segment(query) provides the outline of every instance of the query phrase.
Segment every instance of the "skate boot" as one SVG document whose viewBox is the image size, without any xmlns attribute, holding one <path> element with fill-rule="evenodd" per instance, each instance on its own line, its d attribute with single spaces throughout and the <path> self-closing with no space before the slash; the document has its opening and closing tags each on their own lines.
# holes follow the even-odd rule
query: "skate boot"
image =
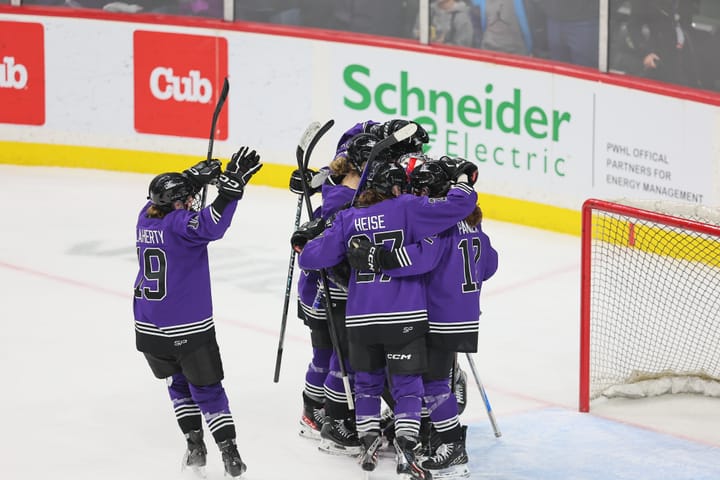
<svg viewBox="0 0 720 480">
<path fill-rule="evenodd" d="M 381 435 L 385 440 L 387 444 L 387 448 L 381 448 L 379 452 L 380 456 L 383 457 L 393 458 L 395 454 L 395 451 L 393 443 L 395 438 L 395 418 L 393 410 L 389 408 L 384 408 L 381 413 L 380 428 Z"/>
<path fill-rule="evenodd" d="M 394 426 L 395 422 L 395 418 L 393 410 L 389 408 L 384 408 L 381 414 L 380 423 L 380 430 L 383 436 L 385 436 L 389 443 L 392 444 L 395 437 Z"/>
<path fill-rule="evenodd" d="M 330 454 L 356 456 L 361 454 L 363 450 L 353 424 L 348 419 L 332 419 L 328 417 L 321 430 L 321 440 L 318 449 Z"/>
<path fill-rule="evenodd" d="M 182 463 L 182 469 L 191 468 L 199 477 L 206 478 L 206 469 L 205 471 L 207 450 L 203 438 L 203 429 L 198 430 L 193 430 L 185 434 L 185 436 L 187 443 L 187 449 L 184 455 Z"/>
<path fill-rule="evenodd" d="M 372 471 L 376 468 L 378 461 L 378 450 L 382 443 L 382 436 L 375 434 L 368 434 L 361 437 L 361 441 L 363 452 L 359 461 L 361 468 L 365 471 Z"/>
<path fill-rule="evenodd" d="M 468 465 L 468 458 L 465 446 L 466 431 L 467 427 L 463 426 L 460 440 L 448 443 L 442 443 L 437 449 L 434 455 L 422 462 L 422 467 L 430 471 L 435 479 L 444 479 L 467 478 L 470 476 Z"/>
<path fill-rule="evenodd" d="M 415 454 L 415 449 L 418 442 L 414 439 L 403 436 L 395 438 L 394 444 L 396 452 L 396 471 L 400 478 L 408 480 L 431 480 L 432 476 L 428 471 L 418 464 Z"/>
<path fill-rule="evenodd" d="M 421 416 L 419 435 L 419 444 L 416 448 L 416 453 L 418 457 L 426 458 L 432 455 L 431 434 L 433 429 L 431 421 L 428 416 Z"/>
<path fill-rule="evenodd" d="M 462 414 L 466 407 L 467 403 L 467 376 L 465 372 L 458 366 L 455 372 L 454 382 L 454 386 L 453 390 L 455 394 L 457 400 L 458 410 L 458 415 Z"/>
<path fill-rule="evenodd" d="M 325 417 L 325 413 L 323 404 L 310 398 L 303 391 L 303 412 L 300 421 L 300 426 L 299 435 L 307 438 L 316 439 L 320 439 L 320 433 Z"/>
<path fill-rule="evenodd" d="M 421 422 L 421 437 L 422 445 L 419 451 L 421 456 L 425 458 L 425 459 L 433 456 L 438 448 L 443 442 L 439 433 L 431 423 L 429 423 L 429 429 L 425 432 L 422 431 L 423 426 Z"/>
<path fill-rule="evenodd" d="M 238 477 L 248 469 L 243 462 L 237 449 L 235 439 L 229 439 L 218 443 L 218 447 L 220 450 L 225 470 L 225 474 L 231 477 Z"/>
</svg>

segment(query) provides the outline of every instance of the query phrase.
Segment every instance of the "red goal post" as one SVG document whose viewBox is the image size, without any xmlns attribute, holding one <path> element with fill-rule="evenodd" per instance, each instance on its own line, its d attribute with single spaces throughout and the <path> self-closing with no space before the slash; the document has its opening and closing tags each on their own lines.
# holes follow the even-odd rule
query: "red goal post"
<svg viewBox="0 0 720 480">
<path fill-rule="evenodd" d="M 601 396 L 641 397 L 666 393 L 691 392 L 720 396 L 720 210 L 694 205 L 647 202 L 634 205 L 591 199 L 584 203 L 582 211 L 582 254 L 579 411 L 589 412 L 590 401 Z"/>
</svg>

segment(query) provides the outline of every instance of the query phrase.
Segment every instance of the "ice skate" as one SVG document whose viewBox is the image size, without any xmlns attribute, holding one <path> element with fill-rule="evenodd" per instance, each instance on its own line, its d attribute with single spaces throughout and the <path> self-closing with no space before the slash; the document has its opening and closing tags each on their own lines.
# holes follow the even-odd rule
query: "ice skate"
<svg viewBox="0 0 720 480">
<path fill-rule="evenodd" d="M 467 427 L 463 426 L 461 439 L 455 442 L 447 443 L 442 443 L 436 450 L 434 455 L 422 462 L 422 467 L 426 469 L 432 473 L 434 479 L 446 479 L 467 478 L 471 475 L 468 466 L 468 458 L 465 446 L 466 430 Z"/>
<path fill-rule="evenodd" d="M 407 480 L 430 480 L 433 478 L 431 473 L 418 464 L 415 454 L 415 449 L 418 443 L 416 440 L 402 436 L 396 438 L 394 442 L 396 453 L 396 463 L 397 461 L 396 471 L 400 478 Z"/>
<path fill-rule="evenodd" d="M 325 417 L 325 413 L 323 404 L 308 397 L 303 392 L 303 410 L 300 421 L 300 426 L 299 435 L 306 438 L 316 439 L 316 440 L 321 438 L 320 433 Z"/>
<path fill-rule="evenodd" d="M 237 449 L 235 439 L 229 439 L 218 443 L 218 447 L 220 450 L 225 470 L 225 475 L 232 477 L 238 477 L 247 470 L 247 466 L 243 462 Z"/>
<path fill-rule="evenodd" d="M 187 442 L 187 449 L 183 457 L 182 464 L 182 470 L 190 469 L 198 476 L 202 478 L 206 478 L 206 460 L 207 450 L 203 438 L 203 430 L 194 430 L 184 434 Z"/>
<path fill-rule="evenodd" d="M 349 422 L 345 419 L 341 419 L 337 420 L 328 418 L 321 429 L 321 440 L 318 449 L 327 453 L 338 455 L 343 455 L 356 456 L 362 454 L 362 447 L 358 438 L 356 431 L 348 426 Z"/>
<path fill-rule="evenodd" d="M 440 445 L 443 443 L 440 435 L 434 427 L 431 422 L 427 426 L 421 425 L 421 446 L 416 450 L 417 454 L 425 459 L 433 456 Z M 422 431 L 423 427 L 428 427 L 426 433 Z"/>
<path fill-rule="evenodd" d="M 393 410 L 389 408 L 384 408 L 381 413 L 380 426 L 381 436 L 385 438 L 387 443 L 387 448 L 380 448 L 378 453 L 382 457 L 394 458 L 395 452 L 393 442 L 395 438 L 395 418 Z"/>
<path fill-rule="evenodd" d="M 365 471 L 372 471 L 376 468 L 378 461 L 378 450 L 382 444 L 382 436 L 375 434 L 369 434 L 362 437 L 361 441 L 363 452 L 359 460 L 361 468 Z"/>
</svg>

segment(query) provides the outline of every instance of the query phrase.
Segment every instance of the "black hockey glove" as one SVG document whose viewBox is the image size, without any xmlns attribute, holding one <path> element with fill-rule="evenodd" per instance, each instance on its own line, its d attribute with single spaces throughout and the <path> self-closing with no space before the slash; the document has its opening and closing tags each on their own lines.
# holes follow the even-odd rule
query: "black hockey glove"
<svg viewBox="0 0 720 480">
<path fill-rule="evenodd" d="M 380 245 L 374 245 L 366 238 L 358 237 L 351 240 L 346 255 L 350 266 L 356 270 L 363 271 L 379 272 L 400 267 L 401 263 L 397 257 L 397 251 L 389 251 Z"/>
<path fill-rule="evenodd" d="M 219 194 L 229 199 L 239 199 L 243 197 L 244 186 L 248 183 L 250 179 L 262 166 L 259 155 L 254 150 L 250 151 L 248 146 L 243 146 L 233 155 L 224 172 L 218 178 L 218 186 Z"/>
<path fill-rule="evenodd" d="M 204 186 L 215 182 L 220 174 L 221 172 L 221 162 L 215 158 L 210 160 L 204 160 L 189 168 L 183 171 L 182 174 L 188 178 L 198 192 L 204 187 Z"/>
<path fill-rule="evenodd" d="M 289 183 L 289 188 L 291 192 L 300 195 L 304 194 L 302 183 L 302 175 L 300 169 L 296 169 L 292 172 Z M 312 181 L 314 176 L 318 174 L 318 172 L 308 168 L 305 172 L 305 180 L 308 186 L 308 191 L 311 196 L 316 193 L 321 189 L 321 186 L 316 188 L 312 188 Z"/>
<path fill-rule="evenodd" d="M 322 233 L 325 229 L 326 225 L 324 220 L 320 218 L 303 223 L 291 236 L 291 246 L 296 252 L 300 253 L 304 247 L 308 242 Z"/>
<path fill-rule="evenodd" d="M 439 159 L 439 163 L 450 179 L 454 183 L 465 183 L 472 187 L 476 182 L 478 175 L 478 168 L 474 163 L 458 157 L 456 158 L 451 158 L 444 156 Z"/>
</svg>

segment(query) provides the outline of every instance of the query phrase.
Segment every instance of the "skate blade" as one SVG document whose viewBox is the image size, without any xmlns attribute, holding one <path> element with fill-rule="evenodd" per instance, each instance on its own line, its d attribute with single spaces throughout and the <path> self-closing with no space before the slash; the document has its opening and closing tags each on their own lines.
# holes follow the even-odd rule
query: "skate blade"
<svg viewBox="0 0 720 480">
<path fill-rule="evenodd" d="M 431 472 L 433 480 L 447 480 L 465 478 L 470 478 L 470 472 L 467 464 L 462 464 L 449 467 L 444 469 L 438 470 L 428 470 Z"/>
<path fill-rule="evenodd" d="M 189 466 L 183 465 L 181 470 L 191 472 L 194 477 L 203 479 L 207 478 L 207 471 L 205 466 Z"/>
<path fill-rule="evenodd" d="M 247 465 L 243 463 L 242 462 L 240 471 L 237 475 L 233 475 L 226 470 L 224 473 L 224 477 L 234 478 L 238 478 L 239 477 L 247 471 Z"/>
<path fill-rule="evenodd" d="M 347 447 L 341 446 L 330 440 L 325 439 L 321 437 L 320 443 L 318 446 L 318 450 L 330 454 L 335 455 L 354 456 L 352 457 L 358 456 L 362 454 L 362 446 L 352 447 Z"/>
<path fill-rule="evenodd" d="M 301 423 L 299 432 L 299 436 L 313 440 L 321 440 L 320 431 L 316 430 L 311 427 Z"/>
<path fill-rule="evenodd" d="M 424 480 L 432 480 L 435 478 L 429 473 L 425 473 L 423 477 L 418 476 L 418 475 L 407 473 L 400 473 L 397 478 L 401 479 L 402 480 L 418 480 L 419 478 L 424 478 Z"/>
</svg>

